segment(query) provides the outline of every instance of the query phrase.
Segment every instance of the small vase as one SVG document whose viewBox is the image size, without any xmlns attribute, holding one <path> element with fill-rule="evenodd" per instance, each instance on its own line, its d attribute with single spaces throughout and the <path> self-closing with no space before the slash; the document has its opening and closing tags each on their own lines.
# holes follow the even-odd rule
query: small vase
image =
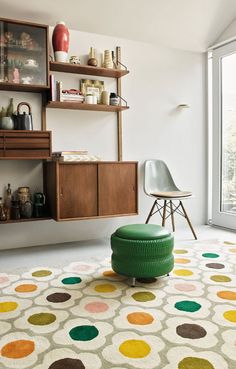
<svg viewBox="0 0 236 369">
<path fill-rule="evenodd" d="M 14 122 L 12 118 L 10 117 L 3 117 L 1 121 L 1 129 L 6 130 L 13 130 L 14 128 Z"/>
<path fill-rule="evenodd" d="M 53 31 L 52 39 L 52 43 L 54 51 L 55 59 L 58 62 L 66 62 L 67 60 L 69 45 L 69 32 L 67 27 L 66 27 L 64 22 L 58 22 Z"/>
</svg>

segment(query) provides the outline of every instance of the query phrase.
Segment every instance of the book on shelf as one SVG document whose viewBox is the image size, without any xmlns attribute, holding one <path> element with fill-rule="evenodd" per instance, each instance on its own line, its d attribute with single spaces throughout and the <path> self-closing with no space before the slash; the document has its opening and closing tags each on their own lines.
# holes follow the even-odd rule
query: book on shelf
<svg viewBox="0 0 236 369">
<path fill-rule="evenodd" d="M 74 150 L 70 151 L 57 151 L 52 153 L 53 156 L 57 156 L 70 155 L 83 155 L 88 154 L 88 151 L 86 150 Z"/>
<path fill-rule="evenodd" d="M 89 151 L 83 150 L 79 150 L 77 151 L 65 151 L 53 152 L 52 155 L 53 160 L 66 161 L 101 161 L 101 158 L 95 155 L 92 155 L 87 152 Z"/>
</svg>

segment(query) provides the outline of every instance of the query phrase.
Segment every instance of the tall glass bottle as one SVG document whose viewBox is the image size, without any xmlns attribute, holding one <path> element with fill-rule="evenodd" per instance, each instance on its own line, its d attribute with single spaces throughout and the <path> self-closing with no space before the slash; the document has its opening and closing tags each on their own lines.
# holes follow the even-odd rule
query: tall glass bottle
<svg viewBox="0 0 236 369">
<path fill-rule="evenodd" d="M 2 197 L 0 197 L 0 221 L 5 221 L 6 219 L 6 215 L 2 199 Z"/>
<path fill-rule="evenodd" d="M 11 209 L 12 193 L 12 191 L 10 185 L 9 183 L 6 191 L 5 201 L 4 206 L 5 204 L 6 217 L 8 221 L 10 219 Z"/>
</svg>

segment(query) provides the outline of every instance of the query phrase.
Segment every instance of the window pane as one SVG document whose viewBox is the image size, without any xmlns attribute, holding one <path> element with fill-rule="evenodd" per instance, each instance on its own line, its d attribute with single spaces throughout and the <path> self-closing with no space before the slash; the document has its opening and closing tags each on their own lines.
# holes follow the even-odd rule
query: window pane
<svg viewBox="0 0 236 369">
<path fill-rule="evenodd" d="M 221 122 L 222 124 L 221 128 L 222 132 L 221 153 L 221 202 L 220 211 L 236 214 L 236 53 L 223 57 L 221 60 L 222 64 L 222 118 Z"/>
</svg>

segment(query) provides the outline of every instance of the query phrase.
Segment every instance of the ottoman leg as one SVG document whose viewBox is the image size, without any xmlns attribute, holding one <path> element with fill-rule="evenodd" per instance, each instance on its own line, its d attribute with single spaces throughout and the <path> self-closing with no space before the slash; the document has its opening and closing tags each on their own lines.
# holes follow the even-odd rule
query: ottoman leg
<svg viewBox="0 0 236 369">
<path fill-rule="evenodd" d="M 132 278 L 132 285 L 130 286 L 135 287 L 136 279 L 137 278 Z"/>
</svg>

